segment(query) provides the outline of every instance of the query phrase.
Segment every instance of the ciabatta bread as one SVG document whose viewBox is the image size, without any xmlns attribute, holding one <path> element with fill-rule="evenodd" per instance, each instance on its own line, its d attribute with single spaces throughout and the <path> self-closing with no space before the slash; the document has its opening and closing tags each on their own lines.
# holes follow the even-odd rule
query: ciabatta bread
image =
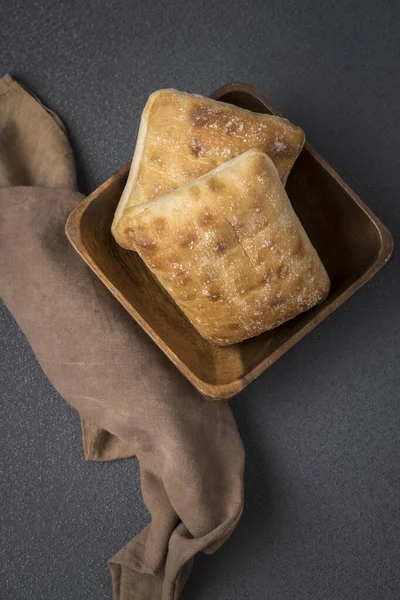
<svg viewBox="0 0 400 600">
<path fill-rule="evenodd" d="M 129 208 L 125 213 L 125 230 L 130 247 L 135 249 L 197 330 L 206 340 L 219 345 L 228 345 L 259 334 L 275 327 L 322 301 L 328 293 L 330 284 L 328 275 L 291 205 L 274 164 L 266 154 L 258 150 L 250 150 L 227 162 L 201 177 L 158 199 Z"/>
<path fill-rule="evenodd" d="M 283 184 L 304 144 L 304 132 L 282 117 L 255 113 L 232 105 L 200 96 L 168 89 L 155 92 L 150 96 L 142 115 L 136 148 L 127 183 L 116 211 L 112 227 L 113 234 L 119 244 L 131 249 L 129 238 L 126 234 L 126 212 L 130 207 L 159 197 L 187 183 L 251 148 L 257 148 L 267 153 L 274 163 Z"/>
</svg>

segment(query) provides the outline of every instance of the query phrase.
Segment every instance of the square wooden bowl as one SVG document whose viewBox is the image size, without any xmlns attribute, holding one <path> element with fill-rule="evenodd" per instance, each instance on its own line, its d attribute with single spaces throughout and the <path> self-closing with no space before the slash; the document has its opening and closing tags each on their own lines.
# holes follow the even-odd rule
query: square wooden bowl
<svg viewBox="0 0 400 600">
<path fill-rule="evenodd" d="M 132 316 L 176 366 L 201 393 L 212 400 L 228 399 L 242 390 L 370 279 L 390 258 L 393 246 L 391 234 L 372 212 L 310 145 L 306 144 L 291 173 L 287 185 L 287 192 L 295 210 L 328 271 L 332 285 L 328 298 L 321 304 L 273 330 L 235 345 L 221 348 L 211 345 L 202 338 L 167 294 L 159 285 L 137 254 L 119 247 L 111 234 L 111 222 L 127 178 L 130 165 L 125 166 L 91 194 L 71 213 L 66 226 L 67 236 L 78 253 Z M 230 83 L 212 94 L 213 98 L 261 113 L 279 114 L 257 90 L 243 83 Z"/>
</svg>

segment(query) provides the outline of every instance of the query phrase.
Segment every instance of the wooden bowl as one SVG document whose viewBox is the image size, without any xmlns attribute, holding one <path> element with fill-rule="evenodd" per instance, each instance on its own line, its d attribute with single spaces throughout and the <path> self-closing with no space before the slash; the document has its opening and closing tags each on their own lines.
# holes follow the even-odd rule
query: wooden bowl
<svg viewBox="0 0 400 600">
<path fill-rule="evenodd" d="M 91 194 L 71 213 L 66 226 L 66 233 L 72 245 L 95 273 L 138 323 L 195 387 L 208 398 L 218 400 L 230 398 L 242 390 L 370 279 L 391 257 L 393 240 L 388 230 L 372 212 L 310 145 L 306 144 L 291 173 L 287 185 L 287 192 L 295 210 L 328 271 L 332 285 L 328 298 L 321 304 L 273 330 L 238 344 L 222 348 L 211 345 L 202 338 L 155 279 L 135 252 L 125 250 L 117 245 L 110 231 L 112 219 L 126 181 L 130 165 L 125 166 Z M 258 91 L 246 84 L 232 83 L 217 90 L 211 97 L 258 112 L 279 114 Z"/>
</svg>

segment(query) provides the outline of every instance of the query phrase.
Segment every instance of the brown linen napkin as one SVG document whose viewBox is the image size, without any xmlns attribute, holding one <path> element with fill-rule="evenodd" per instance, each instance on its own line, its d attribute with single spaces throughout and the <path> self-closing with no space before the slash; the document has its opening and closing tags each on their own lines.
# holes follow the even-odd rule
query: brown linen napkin
<svg viewBox="0 0 400 600">
<path fill-rule="evenodd" d="M 17 84 L 8 74 L 0 80 L 0 187 L 37 186 L 48 188 L 65 188 L 71 190 L 71 202 L 75 204 L 79 202 L 80 196 L 77 191 L 74 160 L 63 123 L 55 113 L 47 108 L 29 91 L 22 89 L 21 84 Z M 135 452 L 124 442 L 95 426 L 86 423 L 81 418 L 84 455 L 87 460 L 108 460 L 133 456 Z"/>
<path fill-rule="evenodd" d="M 243 447 L 228 404 L 209 402 L 202 398 L 178 372 L 81 261 L 64 237 L 66 217 L 81 198 L 71 190 L 75 183 L 72 174 L 73 157 L 63 130 L 45 108 L 8 76 L 0 81 L 0 132 L 1 292 L 5 302 L 27 337 L 42 367 L 60 394 L 77 409 L 84 420 L 84 437 L 89 455 L 96 456 L 92 440 L 116 456 L 134 451 L 140 463 L 143 498 L 151 514 L 151 523 L 110 560 L 115 600 L 176 600 L 190 571 L 193 556 L 199 551 L 214 552 L 231 533 L 241 515 L 243 499 Z"/>
</svg>

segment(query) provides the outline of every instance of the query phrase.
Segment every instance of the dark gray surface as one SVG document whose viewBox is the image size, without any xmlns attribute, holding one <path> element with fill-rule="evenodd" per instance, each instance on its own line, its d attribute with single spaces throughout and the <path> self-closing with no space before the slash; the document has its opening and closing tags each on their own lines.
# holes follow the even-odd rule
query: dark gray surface
<svg viewBox="0 0 400 600">
<path fill-rule="evenodd" d="M 35 91 L 67 124 L 76 154 L 82 191 L 91 191 L 131 157 L 141 108 L 151 90 L 168 86 L 205 94 L 234 79 L 250 82 L 261 90 L 281 112 L 305 129 L 309 140 L 389 227 L 398 243 L 400 236 L 400 166 L 399 162 L 400 110 L 399 2 L 393 1 L 216 2 L 210 0 L 170 2 L 118 1 L 29 2 L 0 0 L 0 74 L 9 72 Z M 399 340 L 400 320 L 400 263 L 396 252 L 390 264 L 348 302 L 231 403 L 247 450 L 245 513 L 236 533 L 214 557 L 199 557 L 181 600 L 397 600 L 400 596 L 400 468 Z M 49 385 L 22 334 L 6 310 L 2 307 L 3 402 L 0 434 L 2 463 L 0 593 L 2 600 L 104 600 L 112 598 L 106 560 L 144 526 L 148 518 L 140 496 L 138 467 L 135 459 L 109 464 L 85 463 L 81 452 L 79 419 Z"/>
</svg>

